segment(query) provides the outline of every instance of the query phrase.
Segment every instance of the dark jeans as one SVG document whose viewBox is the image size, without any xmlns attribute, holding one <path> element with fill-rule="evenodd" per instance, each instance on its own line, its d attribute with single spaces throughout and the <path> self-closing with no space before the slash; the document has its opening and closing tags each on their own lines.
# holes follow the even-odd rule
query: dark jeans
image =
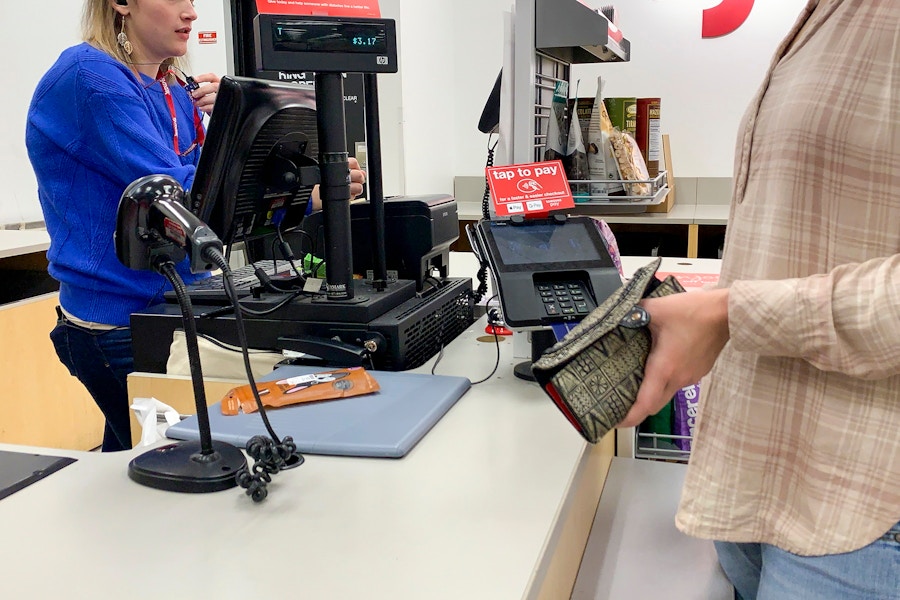
<svg viewBox="0 0 900 600">
<path fill-rule="evenodd" d="M 132 448 L 127 390 L 127 375 L 133 371 L 133 356 L 130 328 L 121 328 L 105 331 L 90 330 L 71 323 L 62 314 L 50 336 L 60 360 L 77 379 L 85 386 L 104 415 L 106 420 L 102 446 L 104 452 L 125 450 Z"/>
</svg>

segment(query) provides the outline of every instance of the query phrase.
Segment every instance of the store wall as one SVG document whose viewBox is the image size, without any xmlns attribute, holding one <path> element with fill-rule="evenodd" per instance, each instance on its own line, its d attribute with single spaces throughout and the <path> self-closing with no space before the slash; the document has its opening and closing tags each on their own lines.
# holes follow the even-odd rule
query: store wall
<svg viewBox="0 0 900 600">
<path fill-rule="evenodd" d="M 662 97 L 662 130 L 670 136 L 674 164 L 678 177 L 730 177 L 733 170 L 733 158 L 737 129 L 748 104 L 759 88 L 775 50 L 795 21 L 807 0 L 756 0 L 748 19 L 734 32 L 718 38 L 706 39 L 701 38 L 702 10 L 717 5 L 719 0 L 629 0 L 617 3 L 622 28 L 632 44 L 632 57 L 629 63 L 582 66 L 573 69 L 572 80 L 581 79 L 580 96 L 594 96 L 598 75 L 608 80 L 603 92 L 609 96 Z"/>
<path fill-rule="evenodd" d="M 81 2 L 70 0 L 47 0 L 38 10 L 33 3 L 8 1 L 0 4 L 0 55 L 5 57 L 3 83 L 0 87 L 0 144 L 0 179 L 3 183 L 0 193 L 0 226 L 11 223 L 41 221 L 42 217 L 36 194 L 36 185 L 24 147 L 25 116 L 34 89 L 39 79 L 55 60 L 63 48 L 79 40 Z"/>
<path fill-rule="evenodd" d="M 677 176 L 688 178 L 728 179 L 731 175 L 735 135 L 741 116 L 764 76 L 772 55 L 807 0 L 757 0 L 746 22 L 733 33 L 719 38 L 702 39 L 701 32 L 703 10 L 717 5 L 719 0 L 624 0 L 616 3 L 622 28 L 632 44 L 632 59 L 629 63 L 574 66 L 573 80 L 580 79 L 579 96 L 594 96 L 598 74 L 606 79 L 606 95 L 660 96 L 663 100 L 663 132 L 670 135 Z M 402 173 L 394 180 L 386 174 L 387 193 L 451 193 L 454 176 L 483 176 L 488 138 L 477 130 L 478 119 L 502 63 L 504 12 L 513 10 L 514 0 L 456 0 L 452 2 L 423 2 L 419 0 L 381 0 L 383 16 L 398 19 L 401 74 L 394 106 L 383 102 L 382 129 L 400 128 L 395 145 L 385 136 L 385 160 L 400 160 Z M 382 88 L 398 85 L 396 81 L 381 77 Z M 588 0 L 584 3 L 596 7 L 610 3 Z"/>
<path fill-rule="evenodd" d="M 399 146 L 390 146 L 385 137 L 385 161 L 398 157 L 403 164 L 403 177 L 393 193 L 419 194 L 428 193 L 453 193 L 453 176 L 482 174 L 486 152 L 486 137 L 477 130 L 478 119 L 502 63 L 503 33 L 503 12 L 512 6 L 512 0 L 455 0 L 451 2 L 412 0 L 381 0 L 382 15 L 398 20 L 400 63 L 400 104 L 386 109 L 395 112 L 395 122 L 387 126 L 398 125 L 402 128 Z M 386 77 L 381 77 L 379 86 L 395 85 Z M 383 104 L 382 129 L 386 127 L 386 113 Z M 386 193 L 390 190 L 386 175 Z"/>
<path fill-rule="evenodd" d="M 502 62 L 504 12 L 511 9 L 514 0 L 380 0 L 383 16 L 398 20 L 400 74 L 379 76 L 385 190 L 387 194 L 453 193 L 453 177 L 482 175 L 488 137 L 477 131 L 477 122 Z M 735 132 L 740 116 L 759 83 L 774 49 L 806 0 L 757 0 L 748 21 L 734 33 L 714 40 L 700 38 L 702 10 L 716 4 L 716 0 L 624 0 L 617 3 L 622 27 L 633 46 L 631 63 L 575 67 L 573 77 L 581 79 L 580 95 L 594 95 L 597 74 L 608 79 L 607 95 L 659 96 L 663 98 L 663 130 L 671 136 L 677 174 L 682 177 L 730 177 Z M 24 147 L 24 119 L 34 86 L 62 49 L 79 41 L 80 0 L 44 0 L 38 13 L 30 3 L 4 1 L 0 6 L 0 52 L 9 59 L 5 64 L 5 85 L 0 86 L 0 178 L 4 181 L 0 199 L 0 225 L 41 220 L 35 183 Z M 191 47 L 194 72 L 227 72 L 229 35 L 225 23 L 227 0 L 207 0 L 199 5 L 200 16 L 195 31 L 217 30 L 217 44 Z"/>
<path fill-rule="evenodd" d="M 7 57 L 4 66 L 4 84 L 0 86 L 0 111 L 4 115 L 0 122 L 0 179 L 2 186 L 0 193 L 0 226 L 42 221 L 34 177 L 24 144 L 26 114 L 33 92 L 39 80 L 64 49 L 81 41 L 80 29 L 83 1 L 79 0 L 45 0 L 39 3 L 5 1 L 0 4 L 0 55 Z M 198 8 L 200 17 L 194 25 L 194 31 L 217 31 L 217 43 L 198 45 L 194 36 L 190 48 L 191 66 L 198 72 L 226 73 L 229 62 L 227 47 L 231 42 L 225 24 L 229 0 L 206 0 Z"/>
</svg>

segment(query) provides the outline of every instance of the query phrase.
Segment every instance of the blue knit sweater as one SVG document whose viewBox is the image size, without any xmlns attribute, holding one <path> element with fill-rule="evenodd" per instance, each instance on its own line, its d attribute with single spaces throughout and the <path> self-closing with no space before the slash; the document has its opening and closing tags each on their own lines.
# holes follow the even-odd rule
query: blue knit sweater
<svg viewBox="0 0 900 600">
<path fill-rule="evenodd" d="M 50 274 L 60 282 L 60 304 L 70 313 L 82 320 L 127 327 L 130 314 L 162 301 L 162 294 L 169 286 L 164 277 L 152 272 L 127 269 L 116 258 L 114 239 L 117 209 L 123 190 L 135 179 L 150 174 L 169 174 L 188 189 L 193 180 L 199 149 L 181 158 L 173 148 L 172 118 L 160 85 L 144 75 L 141 83 L 125 65 L 85 43 L 65 50 L 37 86 L 29 110 L 26 129 L 26 146 L 37 179 L 39 199 L 51 241 L 48 256 Z M 170 86 L 176 109 L 180 151 L 187 149 L 195 141 L 194 108 L 187 92 L 178 85 Z M 194 280 L 183 262 L 178 269 L 187 282 Z"/>
</svg>

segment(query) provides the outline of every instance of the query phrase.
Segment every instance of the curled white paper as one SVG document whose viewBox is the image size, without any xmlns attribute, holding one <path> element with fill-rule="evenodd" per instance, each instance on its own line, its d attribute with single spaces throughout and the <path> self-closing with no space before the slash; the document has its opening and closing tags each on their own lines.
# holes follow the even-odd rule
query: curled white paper
<svg viewBox="0 0 900 600">
<path fill-rule="evenodd" d="M 153 445 L 165 437 L 165 432 L 168 427 L 180 421 L 181 417 L 174 408 L 154 398 L 135 398 L 131 406 L 141 427 L 141 437 L 138 447 Z"/>
</svg>

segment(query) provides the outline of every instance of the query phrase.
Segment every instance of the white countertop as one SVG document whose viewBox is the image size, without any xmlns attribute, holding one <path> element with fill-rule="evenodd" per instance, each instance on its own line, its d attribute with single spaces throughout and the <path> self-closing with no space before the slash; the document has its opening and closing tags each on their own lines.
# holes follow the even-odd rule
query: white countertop
<svg viewBox="0 0 900 600">
<path fill-rule="evenodd" d="M 695 206 L 694 223 L 701 225 L 726 225 L 730 214 L 730 205 L 726 204 L 699 204 Z"/>
<path fill-rule="evenodd" d="M 78 462 L 0 501 L 0 578 L 4 595 L 13 598 L 154 598 L 158 597 L 236 599 L 290 596 L 312 600 L 495 599 L 533 598 L 541 585 L 548 554 L 570 509 L 571 492 L 589 448 L 538 387 L 514 377 L 512 341 L 501 341 L 499 370 L 491 379 L 470 389 L 404 459 L 367 459 L 308 455 L 303 467 L 275 475 L 265 502 L 256 505 L 238 489 L 211 494 L 179 494 L 142 487 L 127 478 L 127 463 L 139 451 L 109 454 L 46 450 L 40 452 L 77 458 Z M 490 375 L 498 347 L 484 333 L 485 322 L 482 318 L 446 348 L 435 373 L 466 376 L 475 381 Z M 664 259 L 666 270 L 686 271 L 688 259 Z M 466 253 L 454 253 L 455 272 L 465 271 Z M 664 505 L 679 492 L 670 485 Z M 0 445 L 1 450 L 24 451 L 24 447 Z M 434 359 L 416 371 L 430 372 Z"/>
<path fill-rule="evenodd" d="M 587 446 L 538 387 L 513 377 L 510 341 L 504 341 L 498 374 L 469 390 L 404 459 L 364 459 L 308 455 L 305 466 L 275 475 L 266 502 L 256 505 L 238 489 L 211 494 L 178 494 L 141 487 L 128 479 L 126 467 L 132 453 L 109 454 L 48 451 L 79 458 L 76 463 L 0 501 L 0 575 L 5 598 L 155 598 L 159 597 L 236 599 L 290 596 L 307 599 L 500 599 L 525 597 L 564 508 L 569 487 Z M 467 375 L 472 381 L 488 376 L 496 359 L 496 344 L 475 340 L 485 332 L 482 319 L 448 347 L 437 369 L 438 374 Z M 3 450 L 22 450 L 15 446 L 0 445 Z"/>
<path fill-rule="evenodd" d="M 49 233 L 44 229 L 8 230 L 4 229 L 0 229 L 0 259 L 28 254 L 38 252 L 44 252 L 49 248 L 50 242 Z"/>
</svg>

